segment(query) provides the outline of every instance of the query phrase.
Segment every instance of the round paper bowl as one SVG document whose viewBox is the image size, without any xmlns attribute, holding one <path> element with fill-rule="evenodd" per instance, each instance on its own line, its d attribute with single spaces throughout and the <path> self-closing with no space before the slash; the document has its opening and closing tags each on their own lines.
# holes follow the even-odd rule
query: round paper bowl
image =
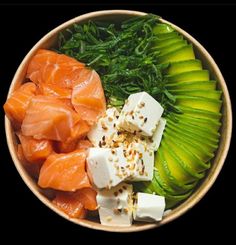
<svg viewBox="0 0 236 245">
<path fill-rule="evenodd" d="M 157 223 L 136 223 L 129 227 L 114 227 L 104 226 L 100 224 L 98 218 L 82 219 L 72 219 L 55 207 L 43 192 L 37 185 L 37 184 L 27 173 L 18 159 L 16 152 L 17 140 L 8 118 L 5 119 L 5 127 L 8 146 L 14 163 L 20 175 L 25 183 L 41 202 L 45 204 L 49 208 L 64 218 L 76 224 L 92 229 L 117 232 L 135 232 L 155 228 L 174 220 L 190 209 L 203 197 L 213 184 L 217 177 L 223 165 L 229 148 L 232 128 L 232 116 L 230 99 L 226 84 L 220 71 L 213 59 L 200 43 L 189 34 L 175 25 L 161 18 L 162 22 L 170 24 L 176 30 L 184 36 L 193 46 L 197 57 L 203 62 L 203 66 L 210 71 L 212 79 L 217 80 L 218 82 L 218 86 L 223 92 L 222 120 L 221 135 L 219 147 L 212 162 L 212 166 L 208 172 L 207 175 L 190 197 L 164 217 L 162 221 Z M 51 48 L 56 44 L 59 33 L 75 23 L 83 23 L 89 20 L 102 20 L 119 21 L 134 16 L 138 16 L 145 15 L 146 13 L 134 11 L 122 10 L 108 10 L 104 11 L 93 12 L 79 16 L 64 23 L 51 31 L 40 40 L 34 46 L 25 57 L 18 68 L 9 88 L 9 96 L 24 80 L 28 63 L 32 57 L 39 48 Z"/>
</svg>

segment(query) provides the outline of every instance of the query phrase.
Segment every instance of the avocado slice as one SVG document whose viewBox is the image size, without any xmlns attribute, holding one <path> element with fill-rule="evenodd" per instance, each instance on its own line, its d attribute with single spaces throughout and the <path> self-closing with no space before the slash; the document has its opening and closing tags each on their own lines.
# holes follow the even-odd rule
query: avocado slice
<svg viewBox="0 0 236 245">
<path fill-rule="evenodd" d="M 162 146 L 160 151 L 158 151 L 163 153 L 163 157 L 167 163 L 168 165 L 168 167 L 172 176 L 181 183 L 186 185 L 191 184 L 197 180 L 195 173 L 183 162 L 181 161 L 180 160 L 176 154 L 175 154 L 171 148 L 169 148 L 165 141 L 166 140 L 162 140 Z"/>
<path fill-rule="evenodd" d="M 170 116 L 166 116 L 168 117 L 166 118 L 169 123 L 170 124 L 174 126 L 172 127 L 179 126 L 184 128 L 184 129 L 186 128 L 190 130 L 205 136 L 206 137 L 210 139 L 214 142 L 218 142 L 218 141 L 220 137 L 220 133 L 213 129 L 212 127 L 206 128 L 206 126 L 202 126 L 196 125 L 191 124 L 183 120 L 179 120 L 176 122 L 174 122 L 172 118 Z"/>
<path fill-rule="evenodd" d="M 165 76 L 167 79 L 169 84 L 170 83 L 186 82 L 199 81 L 209 81 L 209 71 L 207 70 L 197 70 L 193 71 L 190 71 L 181 73 L 174 75 L 167 75 Z"/>
<path fill-rule="evenodd" d="M 184 113 L 183 114 L 179 114 L 175 115 L 175 117 L 177 120 L 188 124 L 188 125 L 199 126 L 199 127 L 208 129 L 208 128 L 215 131 L 218 131 L 221 125 L 221 123 L 219 121 L 207 118 L 201 118 L 193 117 Z"/>
<path fill-rule="evenodd" d="M 160 55 L 164 55 L 168 53 L 172 52 L 176 50 L 186 46 L 187 45 L 187 41 L 185 40 L 181 40 L 177 42 L 176 42 L 173 44 L 168 45 L 157 49 L 160 53 Z"/>
<path fill-rule="evenodd" d="M 213 158 L 214 154 L 212 152 L 208 152 L 208 151 L 205 146 L 204 148 L 201 143 L 196 143 L 195 141 L 193 142 L 190 138 L 185 136 L 186 135 L 181 135 L 178 133 L 174 132 L 168 128 L 166 128 L 165 133 L 166 134 L 170 137 L 174 138 L 179 139 L 182 144 L 183 145 L 198 158 L 202 161 L 204 162 L 208 162 L 209 160 Z"/>
<path fill-rule="evenodd" d="M 178 194 L 185 193 L 190 190 L 195 186 L 195 183 L 187 183 L 187 184 L 181 181 L 180 181 L 171 173 L 169 164 L 172 164 L 169 162 L 167 162 L 164 156 L 162 147 L 161 146 L 158 150 L 158 151 L 156 154 L 157 161 L 155 161 L 155 167 L 157 170 L 158 171 L 154 171 L 154 173 L 157 179 L 163 188 L 170 193 L 173 193 L 173 191 L 170 191 L 170 188 L 175 189 L 175 193 L 173 194 Z M 178 165 L 176 168 L 181 166 Z"/>
<path fill-rule="evenodd" d="M 174 95 L 182 95 L 195 96 L 207 98 L 216 99 L 220 99 L 222 94 L 222 91 L 215 90 L 211 90 L 195 89 L 183 89 L 179 90 L 171 90 L 171 93 Z"/>
<path fill-rule="evenodd" d="M 175 32 L 175 31 L 167 33 L 155 33 L 155 30 L 154 33 L 155 34 L 156 40 L 165 40 L 171 38 L 175 38 L 179 36 L 179 33 Z"/>
<path fill-rule="evenodd" d="M 181 90 L 185 89 L 190 90 L 190 89 L 211 90 L 215 90 L 216 86 L 216 81 L 212 80 L 208 81 L 201 81 L 183 82 L 178 82 L 166 84 L 166 87 L 168 90 L 169 91 L 180 89 Z"/>
<path fill-rule="evenodd" d="M 170 75 L 174 75 L 185 72 L 197 70 L 202 70 L 202 64 L 200 60 L 196 59 L 191 59 L 193 60 L 187 60 L 176 62 L 172 62 L 168 68 L 167 70 L 167 74 Z"/>
<path fill-rule="evenodd" d="M 195 59 L 195 57 L 192 45 L 187 45 L 183 47 L 171 52 L 164 55 L 159 56 L 157 59 L 157 61 L 161 64 L 163 64 L 171 62 L 175 62 L 184 60 Z"/>
<path fill-rule="evenodd" d="M 181 141 L 180 142 L 177 138 L 173 138 L 169 136 L 167 142 L 168 140 L 168 145 L 173 149 L 182 161 L 187 162 L 190 166 L 191 164 L 191 168 L 198 173 L 201 173 L 206 170 L 210 168 L 210 163 L 205 163 L 195 156 L 192 152 L 188 150 L 188 148 L 183 145 Z"/>
<path fill-rule="evenodd" d="M 175 96 L 176 100 L 176 104 L 182 106 L 188 106 L 195 109 L 200 109 L 212 112 L 219 112 L 221 108 L 222 102 L 221 100 L 206 98 L 194 96 L 190 96 L 179 95 Z"/>
<path fill-rule="evenodd" d="M 222 116 L 223 115 L 219 112 L 212 112 L 200 109 L 190 108 L 192 107 L 182 105 L 178 105 L 179 109 L 185 113 L 183 114 L 196 118 L 198 118 L 211 119 L 219 121 Z"/>
<path fill-rule="evenodd" d="M 178 42 L 184 39 L 183 38 L 182 36 L 178 36 L 174 38 L 170 38 L 163 40 L 156 40 L 154 41 L 152 46 L 151 49 L 151 50 L 154 49 L 158 49 L 164 47 L 165 47 L 171 44 L 173 45 Z"/>
<path fill-rule="evenodd" d="M 190 138 L 191 139 L 195 142 L 200 144 L 200 143 L 207 148 L 209 152 L 213 152 L 217 149 L 218 145 L 218 139 L 214 137 L 210 137 L 201 131 L 197 131 L 192 129 L 192 127 L 183 126 L 183 125 L 177 123 L 177 124 L 174 123 L 169 120 L 168 121 L 167 127 L 168 127 L 175 132 Z"/>
<path fill-rule="evenodd" d="M 194 170 L 189 162 L 183 161 L 181 159 L 169 145 L 167 140 L 164 140 L 163 145 L 163 157 L 166 156 L 165 160 L 173 158 L 171 159 L 175 160 L 175 162 L 173 161 L 168 164 L 172 164 L 174 169 L 177 171 L 179 170 L 175 168 L 178 167 L 177 164 L 181 166 L 185 173 L 186 182 L 187 181 L 188 181 L 194 185 L 196 184 L 198 180 L 204 177 L 204 173 L 199 173 L 195 171 Z M 170 156 L 171 154 L 171 158 Z"/>
<path fill-rule="evenodd" d="M 164 190 L 170 194 L 174 195 L 179 194 L 183 194 L 187 192 L 188 190 L 193 188 L 193 185 L 186 186 L 183 184 L 181 188 L 180 186 L 180 182 L 173 177 L 169 171 L 169 168 L 167 172 L 166 169 L 166 165 L 165 161 L 161 155 L 160 152 L 157 152 L 157 157 L 156 155 L 155 163 L 154 178 L 156 178 L 161 185 Z M 177 185 L 175 184 L 176 182 L 177 184 Z"/>
<path fill-rule="evenodd" d="M 157 35 L 158 34 L 164 34 L 174 32 L 176 31 L 169 25 L 164 23 L 158 23 L 153 29 L 153 33 Z"/>
</svg>

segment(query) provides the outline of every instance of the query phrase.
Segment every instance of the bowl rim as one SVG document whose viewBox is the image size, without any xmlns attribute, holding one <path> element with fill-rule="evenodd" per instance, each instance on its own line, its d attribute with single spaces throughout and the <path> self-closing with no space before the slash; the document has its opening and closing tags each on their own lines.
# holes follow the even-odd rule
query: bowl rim
<svg viewBox="0 0 236 245">
<path fill-rule="evenodd" d="M 173 28 L 183 35 L 202 52 L 217 76 L 222 89 L 225 101 L 226 119 L 227 125 L 225 135 L 225 142 L 222 153 L 219 158 L 217 165 L 213 173 L 208 180 L 203 188 L 189 201 L 188 199 L 178 206 L 160 222 L 154 223 L 135 225 L 128 227 L 120 227 L 106 226 L 87 220 L 74 219 L 68 218 L 68 216 L 54 206 L 39 190 L 36 183 L 33 183 L 31 178 L 26 172 L 17 157 L 14 146 L 14 134 L 10 122 L 5 115 L 5 129 L 8 147 L 13 161 L 16 168 L 24 182 L 39 200 L 52 210 L 67 220 L 88 228 L 112 232 L 136 232 L 154 228 L 162 225 L 174 220 L 186 212 L 199 202 L 212 186 L 216 179 L 221 169 L 222 168 L 228 152 L 230 144 L 232 132 L 232 111 L 229 93 L 224 79 L 217 65 L 211 56 L 203 46 L 194 38 L 184 30 L 168 21 L 161 18 L 161 22 L 170 24 Z M 137 16 L 146 15 L 147 13 L 138 11 L 117 9 L 118 10 L 106 10 L 90 12 L 71 19 L 61 24 L 42 37 L 30 50 L 26 55 L 19 66 L 12 80 L 7 97 L 9 97 L 14 90 L 18 80 L 30 58 L 36 51 L 43 44 L 57 33 L 73 24 L 100 16 L 121 15 Z"/>
</svg>

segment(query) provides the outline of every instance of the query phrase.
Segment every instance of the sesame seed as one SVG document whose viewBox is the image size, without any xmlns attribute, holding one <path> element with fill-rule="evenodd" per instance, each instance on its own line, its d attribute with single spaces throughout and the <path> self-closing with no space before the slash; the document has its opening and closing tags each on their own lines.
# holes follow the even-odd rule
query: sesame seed
<svg viewBox="0 0 236 245">
<path fill-rule="evenodd" d="M 116 126 L 115 122 L 113 125 L 114 129 Z"/>
<path fill-rule="evenodd" d="M 128 213 L 128 208 L 125 208 L 123 209 L 125 213 Z"/>
<path fill-rule="evenodd" d="M 99 142 L 99 146 L 101 149 L 102 145 L 102 142 L 100 140 Z"/>
<path fill-rule="evenodd" d="M 120 118 L 118 117 L 120 116 L 116 116 L 116 119 Z"/>
<path fill-rule="evenodd" d="M 132 115 L 132 119 L 134 120 L 134 115 Z"/>
<path fill-rule="evenodd" d="M 104 130 L 108 130 L 109 129 L 105 126 L 102 126 L 103 131 Z"/>
<path fill-rule="evenodd" d="M 143 119 L 144 118 L 141 114 L 141 116 L 139 116 L 139 119 Z"/>
<path fill-rule="evenodd" d="M 123 189 L 126 190 L 127 190 L 127 187 L 126 186 L 122 186 Z"/>
<path fill-rule="evenodd" d="M 105 141 L 105 135 L 103 135 L 102 138 L 103 141 Z"/>
<path fill-rule="evenodd" d="M 108 221 L 112 221 L 112 217 L 111 216 L 107 216 L 106 219 Z"/>
<path fill-rule="evenodd" d="M 112 117 L 108 117 L 108 121 L 111 122 L 113 121 L 113 118 Z"/>
<path fill-rule="evenodd" d="M 118 192 L 116 192 L 118 191 L 114 192 L 114 196 L 118 196 Z"/>
<path fill-rule="evenodd" d="M 144 118 L 144 123 L 148 122 L 147 121 L 147 117 Z"/>
<path fill-rule="evenodd" d="M 145 106 L 145 102 L 141 102 L 141 104 L 140 102 L 141 106 Z"/>
<path fill-rule="evenodd" d="M 122 209 L 116 208 L 113 210 L 114 214 L 118 215 L 121 214 Z"/>
<path fill-rule="evenodd" d="M 123 190 L 121 189 L 118 190 L 120 191 L 118 192 L 123 193 Z"/>
</svg>

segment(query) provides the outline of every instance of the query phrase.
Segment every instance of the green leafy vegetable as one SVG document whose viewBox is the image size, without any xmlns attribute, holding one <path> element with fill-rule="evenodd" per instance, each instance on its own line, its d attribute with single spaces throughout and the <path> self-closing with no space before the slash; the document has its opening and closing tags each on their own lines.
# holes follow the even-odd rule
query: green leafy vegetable
<svg viewBox="0 0 236 245">
<path fill-rule="evenodd" d="M 95 22 L 90 21 L 85 24 L 75 24 L 72 29 L 66 31 L 69 33 L 60 34 L 58 51 L 85 63 L 90 67 L 96 70 L 101 77 L 107 100 L 111 106 L 121 107 L 130 94 L 143 91 L 147 92 L 160 102 L 164 108 L 166 113 L 172 112 L 179 113 L 181 112 L 175 105 L 175 98 L 166 88 L 166 80 L 164 74 L 168 64 L 164 65 L 159 65 L 157 59 L 159 53 L 151 48 L 153 43 L 158 37 L 153 34 L 153 29 L 159 22 L 159 16 L 149 14 L 141 17 L 137 17 L 126 20 L 121 23 L 116 25 L 111 23 Z M 65 37 L 69 35 L 69 39 Z"/>
</svg>

